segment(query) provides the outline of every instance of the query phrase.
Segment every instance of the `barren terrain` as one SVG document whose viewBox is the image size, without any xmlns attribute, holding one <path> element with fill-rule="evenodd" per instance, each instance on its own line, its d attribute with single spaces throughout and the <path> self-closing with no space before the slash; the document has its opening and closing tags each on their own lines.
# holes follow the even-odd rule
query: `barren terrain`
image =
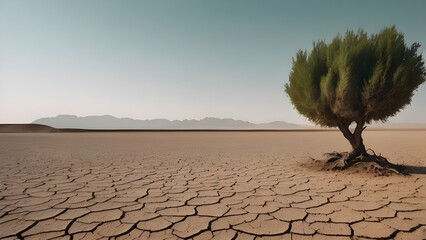
<svg viewBox="0 0 426 240">
<path fill-rule="evenodd" d="M 335 131 L 318 132 L 207 132 L 45 133 L 0 133 L 0 239 L 228 239 L 426 239 L 426 174 L 398 175 L 386 177 L 354 172 L 330 172 L 317 170 L 303 166 L 314 158 L 321 158 L 325 152 L 351 150 L 340 132 Z M 419 167 L 426 166 L 426 131 L 365 131 L 364 136 L 366 146 L 387 157 L 391 162 Z"/>
</svg>

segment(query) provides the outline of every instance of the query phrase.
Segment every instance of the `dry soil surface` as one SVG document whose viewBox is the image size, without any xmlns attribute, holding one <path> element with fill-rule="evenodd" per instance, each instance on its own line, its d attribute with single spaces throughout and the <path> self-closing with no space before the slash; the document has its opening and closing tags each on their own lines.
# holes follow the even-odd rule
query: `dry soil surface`
<svg viewBox="0 0 426 240">
<path fill-rule="evenodd" d="M 379 176 L 350 172 L 325 172 L 304 167 L 300 164 L 312 161 L 309 157 L 318 158 L 325 152 L 347 150 L 349 146 L 339 132 L 141 132 L 137 133 L 64 133 L 0 134 L 0 239 L 228 239 L 426 239 L 426 174 L 414 174 L 407 176 Z M 365 131 L 365 144 L 395 163 L 426 167 L 426 131 Z"/>
</svg>

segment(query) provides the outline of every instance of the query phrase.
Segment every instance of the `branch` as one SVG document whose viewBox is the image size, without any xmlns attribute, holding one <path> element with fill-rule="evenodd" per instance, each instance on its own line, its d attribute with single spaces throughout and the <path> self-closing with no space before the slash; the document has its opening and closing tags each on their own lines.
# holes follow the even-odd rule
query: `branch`
<svg viewBox="0 0 426 240">
<path fill-rule="evenodd" d="M 349 127 L 349 125 L 343 123 L 338 121 L 337 124 L 339 129 L 343 134 L 346 139 L 351 143 L 354 141 L 354 135 L 350 132 Z"/>
<path fill-rule="evenodd" d="M 353 133 L 354 136 L 361 135 L 362 131 L 367 127 L 363 125 L 366 123 L 363 121 L 358 121 L 355 123 L 357 123 L 356 127 L 354 131 L 354 135 Z"/>
</svg>

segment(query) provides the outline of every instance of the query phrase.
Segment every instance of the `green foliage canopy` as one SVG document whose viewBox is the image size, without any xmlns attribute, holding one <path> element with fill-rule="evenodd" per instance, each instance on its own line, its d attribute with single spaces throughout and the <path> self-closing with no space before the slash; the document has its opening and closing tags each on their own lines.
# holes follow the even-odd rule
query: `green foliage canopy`
<svg viewBox="0 0 426 240">
<path fill-rule="evenodd" d="M 315 124 L 327 127 L 336 127 L 340 124 L 348 125 L 353 122 L 365 124 L 374 121 L 386 121 L 389 117 L 393 116 L 410 103 L 415 90 L 424 82 L 426 73 L 422 55 L 418 53 L 419 44 L 415 43 L 407 47 L 404 40 L 404 35 L 394 27 L 385 28 L 377 34 L 368 36 L 364 30 L 352 31 L 347 31 L 343 37 L 338 35 L 328 44 L 323 41 L 314 42 L 312 52 L 299 50 L 294 59 L 289 81 L 285 86 L 285 90 L 297 110 Z"/>
</svg>

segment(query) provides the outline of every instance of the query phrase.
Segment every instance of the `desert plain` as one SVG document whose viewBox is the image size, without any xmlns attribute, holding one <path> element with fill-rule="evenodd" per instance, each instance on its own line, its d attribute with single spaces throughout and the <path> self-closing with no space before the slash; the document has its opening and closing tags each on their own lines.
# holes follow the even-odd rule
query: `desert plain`
<svg viewBox="0 0 426 240">
<path fill-rule="evenodd" d="M 407 175 L 380 176 L 362 171 L 324 171 L 311 166 L 312 159 L 322 159 L 325 152 L 350 150 L 350 147 L 339 131 L 226 132 L 122 132 L 48 133 L 0 133 L 0 239 L 256 239 L 426 239 L 426 131 L 367 131 L 363 135 L 367 147 L 387 157 L 392 162 L 416 167 L 414 173 Z"/>
</svg>

